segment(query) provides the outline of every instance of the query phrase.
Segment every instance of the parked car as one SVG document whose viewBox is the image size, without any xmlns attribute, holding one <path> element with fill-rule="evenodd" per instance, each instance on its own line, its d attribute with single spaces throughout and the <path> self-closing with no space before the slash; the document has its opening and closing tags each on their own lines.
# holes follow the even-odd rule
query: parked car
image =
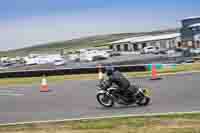
<svg viewBox="0 0 200 133">
<path fill-rule="evenodd" d="M 59 66 L 67 64 L 66 63 L 66 61 L 64 60 L 55 60 L 54 63 L 55 66 Z"/>
<path fill-rule="evenodd" d="M 91 50 L 89 51 L 81 52 L 80 55 L 80 61 L 95 61 L 101 59 L 106 59 L 110 57 L 110 54 L 104 51 L 95 50 Z"/>
<path fill-rule="evenodd" d="M 144 53 L 148 54 L 149 53 L 157 53 L 158 51 L 157 47 L 153 46 L 148 46 L 143 48 Z"/>
<path fill-rule="evenodd" d="M 110 53 L 111 58 L 113 56 L 120 56 L 121 55 L 120 52 L 113 51 L 111 52 Z"/>
<path fill-rule="evenodd" d="M 196 62 L 192 59 L 189 59 L 185 60 L 185 63 L 192 63 Z"/>
<path fill-rule="evenodd" d="M 169 50 L 165 49 L 159 49 L 159 54 L 167 54 L 167 51 Z"/>
<path fill-rule="evenodd" d="M 168 57 L 172 57 L 176 58 L 180 57 L 184 57 L 184 52 L 178 52 L 175 50 L 168 50 L 167 53 Z"/>
<path fill-rule="evenodd" d="M 69 56 L 68 54 L 69 60 L 74 61 L 80 61 L 80 56 L 77 54 L 70 54 Z"/>
<path fill-rule="evenodd" d="M 154 54 L 159 54 L 161 52 L 157 49 L 154 51 L 151 52 Z"/>
<path fill-rule="evenodd" d="M 200 48 L 195 48 L 197 49 L 190 49 L 191 54 L 195 55 L 199 55 L 200 53 Z"/>
<path fill-rule="evenodd" d="M 189 48 L 176 48 L 175 51 L 177 53 L 182 53 L 182 56 L 187 57 L 193 56 L 192 55 L 192 54 Z"/>
<path fill-rule="evenodd" d="M 168 50 L 165 52 L 169 55 L 175 54 L 177 52 L 174 50 Z"/>
</svg>

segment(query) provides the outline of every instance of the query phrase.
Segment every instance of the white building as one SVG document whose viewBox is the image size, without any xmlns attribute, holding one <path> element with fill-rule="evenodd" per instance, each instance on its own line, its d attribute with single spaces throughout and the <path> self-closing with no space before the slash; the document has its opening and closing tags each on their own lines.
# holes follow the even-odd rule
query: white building
<svg viewBox="0 0 200 133">
<path fill-rule="evenodd" d="M 129 38 L 116 41 L 109 43 L 114 51 L 139 51 L 145 47 L 148 46 L 155 46 L 159 48 L 164 48 L 168 49 L 172 48 L 177 47 L 181 40 L 181 34 L 179 33 L 165 33 L 167 34 L 152 35 L 148 35 L 136 37 Z"/>
<path fill-rule="evenodd" d="M 195 48 L 200 48 L 200 17 L 189 17 L 191 18 L 186 18 L 182 20 L 181 36 L 183 42 L 183 46 Z"/>
</svg>

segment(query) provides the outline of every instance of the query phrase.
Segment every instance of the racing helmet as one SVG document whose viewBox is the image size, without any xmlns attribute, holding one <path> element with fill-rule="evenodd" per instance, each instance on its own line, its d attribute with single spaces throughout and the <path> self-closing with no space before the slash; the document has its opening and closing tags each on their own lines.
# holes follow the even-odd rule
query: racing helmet
<svg viewBox="0 0 200 133">
<path fill-rule="evenodd" d="M 113 73 L 115 70 L 113 66 L 109 65 L 105 67 L 105 72 L 108 76 L 113 74 Z"/>
</svg>

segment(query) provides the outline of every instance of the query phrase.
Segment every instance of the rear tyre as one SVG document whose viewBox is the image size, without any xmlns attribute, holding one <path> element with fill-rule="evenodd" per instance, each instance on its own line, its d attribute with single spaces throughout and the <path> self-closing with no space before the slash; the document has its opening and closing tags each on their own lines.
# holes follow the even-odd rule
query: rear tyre
<svg viewBox="0 0 200 133">
<path fill-rule="evenodd" d="M 107 107 L 112 107 L 114 105 L 114 101 L 112 97 L 109 96 L 104 93 L 101 93 L 97 94 L 96 98 L 97 96 L 97 100 L 102 106 Z"/>
</svg>

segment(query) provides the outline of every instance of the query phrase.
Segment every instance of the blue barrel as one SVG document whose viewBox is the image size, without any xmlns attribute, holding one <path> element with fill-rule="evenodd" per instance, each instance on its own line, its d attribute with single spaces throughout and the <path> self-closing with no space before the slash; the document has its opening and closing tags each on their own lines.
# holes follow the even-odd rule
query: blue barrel
<svg viewBox="0 0 200 133">
<path fill-rule="evenodd" d="M 158 70 L 163 68 L 163 64 L 153 64 L 155 65 L 157 70 Z M 152 64 L 147 64 L 147 68 L 149 72 L 150 71 L 152 70 Z"/>
</svg>

